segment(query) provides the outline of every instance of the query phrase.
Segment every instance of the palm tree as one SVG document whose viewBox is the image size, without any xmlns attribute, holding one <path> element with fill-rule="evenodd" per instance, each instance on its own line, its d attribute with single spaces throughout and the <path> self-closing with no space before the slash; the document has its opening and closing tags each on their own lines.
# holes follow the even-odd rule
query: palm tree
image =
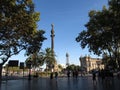
<svg viewBox="0 0 120 90">
<path fill-rule="evenodd" d="M 35 73 L 35 69 L 43 65 L 44 64 L 43 53 L 44 52 L 36 52 L 32 54 L 26 59 L 26 63 L 27 65 L 30 61 L 31 66 L 34 70 L 34 74 Z"/>
<path fill-rule="evenodd" d="M 46 69 L 50 69 L 51 71 L 53 69 L 56 62 L 55 57 L 55 53 L 54 55 L 51 49 L 52 48 L 47 48 L 45 49 L 44 60 L 46 64 Z"/>
<path fill-rule="evenodd" d="M 37 53 L 37 52 L 30 55 L 26 60 L 26 64 L 30 61 L 31 62 L 31 66 L 34 70 L 38 67 L 44 65 L 42 64 L 46 63 L 46 69 L 48 70 L 52 70 L 53 69 L 56 62 L 55 55 L 52 51 L 51 48 L 46 48 L 45 51 Z"/>
</svg>

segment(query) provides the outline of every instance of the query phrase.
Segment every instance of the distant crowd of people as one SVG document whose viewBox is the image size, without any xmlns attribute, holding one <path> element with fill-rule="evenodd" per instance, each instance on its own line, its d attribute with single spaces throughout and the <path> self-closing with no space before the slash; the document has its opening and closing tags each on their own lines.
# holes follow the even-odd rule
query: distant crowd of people
<svg viewBox="0 0 120 90">
<path fill-rule="evenodd" d="M 71 72 L 68 70 L 67 72 L 67 76 L 69 79 L 70 75 L 72 72 L 72 76 L 77 78 L 79 74 L 78 70 L 74 70 Z"/>
<path fill-rule="evenodd" d="M 67 74 L 66 72 L 68 79 L 71 75 L 72 76 L 76 78 L 78 77 L 79 73 L 79 71 L 77 70 L 72 70 L 74 71 L 67 70 Z M 50 77 L 50 79 L 56 78 L 57 80 L 58 76 L 58 72 L 51 72 Z"/>
<path fill-rule="evenodd" d="M 92 76 L 93 84 L 97 84 L 97 78 L 99 82 L 100 80 L 103 84 L 104 82 L 107 83 L 108 83 L 112 82 L 114 75 L 113 71 L 109 69 L 101 69 L 103 70 L 95 71 L 97 70 L 92 70 Z M 82 77 L 83 75 L 83 73 L 78 72 L 80 71 L 76 70 L 71 70 L 73 71 L 67 70 L 66 72 L 66 76 L 67 76 L 69 80 L 70 77 L 77 78 L 78 78 L 79 74 L 80 73 L 81 75 Z M 52 72 L 50 75 L 51 80 L 52 79 L 55 78 L 57 81 L 58 76 L 58 72 Z M 117 72 L 117 77 L 120 78 L 120 71 L 118 74 Z"/>
<path fill-rule="evenodd" d="M 50 77 L 50 79 L 53 79 L 55 77 L 57 80 L 58 76 L 58 72 L 51 72 Z"/>
<path fill-rule="evenodd" d="M 110 79 L 114 77 L 112 70 L 107 69 L 103 69 L 98 72 L 98 76 L 102 78 L 102 82 L 103 81 L 106 79 Z"/>
<path fill-rule="evenodd" d="M 114 73 L 113 70 L 107 69 L 103 69 L 98 71 L 93 70 L 92 72 L 92 76 L 93 82 L 94 84 L 96 82 L 97 84 L 97 79 L 96 81 L 97 75 L 100 82 L 101 80 L 103 84 L 104 82 L 107 83 L 111 83 L 114 77 Z M 120 74 L 117 74 L 117 77 L 120 78 Z"/>
</svg>

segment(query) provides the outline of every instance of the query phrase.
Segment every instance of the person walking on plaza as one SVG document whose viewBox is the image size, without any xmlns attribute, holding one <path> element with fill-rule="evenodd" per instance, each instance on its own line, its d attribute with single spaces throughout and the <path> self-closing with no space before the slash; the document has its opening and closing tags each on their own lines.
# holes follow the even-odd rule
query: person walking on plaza
<svg viewBox="0 0 120 90">
<path fill-rule="evenodd" d="M 96 83 L 97 85 L 96 75 L 96 71 L 94 69 L 92 72 L 92 76 L 93 84 L 95 84 Z"/>
<path fill-rule="evenodd" d="M 50 75 L 50 79 L 53 79 L 53 72 L 51 72 Z"/>
<path fill-rule="evenodd" d="M 58 72 L 55 72 L 55 76 L 56 82 L 58 77 Z"/>
<path fill-rule="evenodd" d="M 104 69 L 101 70 L 101 75 L 102 83 L 105 82 L 106 73 Z"/>
<path fill-rule="evenodd" d="M 75 76 L 75 71 L 73 69 L 72 73 L 73 79 Z"/>
<path fill-rule="evenodd" d="M 67 75 L 68 79 L 70 76 L 70 71 L 68 70 Z"/>
<path fill-rule="evenodd" d="M 78 78 L 78 70 L 75 70 L 75 77 Z"/>
</svg>

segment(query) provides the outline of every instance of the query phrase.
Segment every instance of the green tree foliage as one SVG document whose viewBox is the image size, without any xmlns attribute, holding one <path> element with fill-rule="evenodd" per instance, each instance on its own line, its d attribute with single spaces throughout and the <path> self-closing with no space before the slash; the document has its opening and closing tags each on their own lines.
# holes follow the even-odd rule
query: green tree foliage
<svg viewBox="0 0 120 90">
<path fill-rule="evenodd" d="M 44 56 L 43 57 L 47 67 L 48 67 L 48 69 L 54 68 L 54 66 L 56 62 L 55 55 L 53 55 L 53 50 L 52 52 L 51 48 L 46 48 L 44 54 Z"/>
<path fill-rule="evenodd" d="M 45 32 L 42 30 L 37 30 L 37 26 L 36 22 L 39 21 L 39 15 L 41 15 L 37 12 L 34 12 L 30 9 L 32 8 L 31 5 L 33 5 L 32 1 L 28 0 L 1 0 L 0 5 L 0 38 L 0 56 L 2 61 L 3 59 L 3 65 L 7 60 L 7 59 L 13 55 L 17 54 L 22 50 L 26 50 L 26 54 L 28 54 L 28 55 L 35 52 L 35 51 L 39 51 L 43 41 L 45 40 L 45 37 L 43 35 Z"/>
<path fill-rule="evenodd" d="M 37 52 L 30 55 L 29 56 L 26 60 L 26 62 L 25 60 L 26 64 L 30 62 L 29 61 L 31 62 L 31 66 L 35 68 L 43 65 L 44 63 L 43 56 L 40 54 L 43 52 L 37 53 Z"/>
<path fill-rule="evenodd" d="M 40 13 L 34 11 L 34 5 L 32 1 L 33 0 L 0 0 L 0 61 L 1 61 L 0 65 L 2 68 L 2 66 L 12 55 L 16 55 L 17 54 L 21 51 L 24 50 L 26 51 L 26 55 L 30 55 L 31 53 L 38 52 L 40 50 L 42 43 L 46 38 L 42 35 L 46 32 L 42 30 L 37 30 L 37 23 L 39 20 Z"/>
<path fill-rule="evenodd" d="M 89 12 L 89 18 L 90 18 L 88 23 L 84 26 L 88 29 L 81 32 L 79 34 L 76 38 L 76 41 L 80 43 L 80 46 L 84 49 L 86 47 L 88 48 L 90 52 L 94 52 L 94 54 L 99 55 L 107 54 L 109 56 L 110 60 L 116 63 L 116 65 L 117 63 L 119 68 L 120 66 L 120 61 L 119 57 L 120 53 L 120 1 L 118 0 L 109 0 L 108 2 L 108 6 L 110 7 L 106 8 L 105 5 L 101 11 L 97 11 L 93 10 Z"/>
<path fill-rule="evenodd" d="M 63 66 L 60 64 L 58 64 L 58 68 L 61 70 L 63 70 Z"/>
<path fill-rule="evenodd" d="M 27 66 L 29 69 L 30 67 L 34 69 L 34 74 L 37 73 L 35 69 L 40 69 L 40 65 L 41 67 L 44 63 L 43 54 L 42 52 L 36 52 L 30 55 L 29 56 L 26 60 L 25 63 L 26 61 L 26 65 L 31 65 L 29 66 Z M 30 63 L 31 64 L 29 64 L 29 63 Z"/>
<path fill-rule="evenodd" d="M 66 67 L 67 70 L 71 70 L 72 71 L 76 70 L 80 71 L 80 66 L 72 64 L 73 65 L 68 65 L 70 66 Z"/>
<path fill-rule="evenodd" d="M 51 49 L 52 48 L 46 48 L 45 51 L 40 52 L 36 52 L 30 55 L 29 56 L 26 60 L 26 64 L 28 64 L 30 60 L 31 66 L 32 68 L 36 68 L 43 65 L 44 64 L 46 64 L 47 69 L 50 70 L 53 68 L 54 68 L 54 64 L 56 63 L 55 56 L 54 54 L 53 56 L 53 53 Z"/>
</svg>

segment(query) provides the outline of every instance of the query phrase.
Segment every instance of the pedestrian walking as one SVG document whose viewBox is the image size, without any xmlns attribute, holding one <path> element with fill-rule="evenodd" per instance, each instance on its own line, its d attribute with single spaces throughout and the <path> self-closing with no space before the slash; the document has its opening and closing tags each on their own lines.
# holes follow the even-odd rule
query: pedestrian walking
<svg viewBox="0 0 120 90">
<path fill-rule="evenodd" d="M 75 71 L 73 69 L 72 74 L 72 76 L 75 77 Z"/>
<path fill-rule="evenodd" d="M 93 84 L 95 84 L 96 83 L 97 85 L 96 75 L 96 71 L 94 70 L 93 69 L 92 76 Z"/>
<path fill-rule="evenodd" d="M 58 76 L 58 72 L 55 72 L 55 78 L 57 81 Z"/>
<path fill-rule="evenodd" d="M 75 76 L 77 79 L 78 75 L 78 70 L 75 70 Z"/>
<path fill-rule="evenodd" d="M 101 72 L 102 83 L 106 82 L 105 81 L 106 74 L 105 70 L 102 69 Z"/>
<path fill-rule="evenodd" d="M 68 79 L 70 76 L 70 71 L 68 70 L 67 75 Z"/>
<path fill-rule="evenodd" d="M 51 72 L 50 77 L 50 79 L 53 79 L 53 72 Z"/>
</svg>

